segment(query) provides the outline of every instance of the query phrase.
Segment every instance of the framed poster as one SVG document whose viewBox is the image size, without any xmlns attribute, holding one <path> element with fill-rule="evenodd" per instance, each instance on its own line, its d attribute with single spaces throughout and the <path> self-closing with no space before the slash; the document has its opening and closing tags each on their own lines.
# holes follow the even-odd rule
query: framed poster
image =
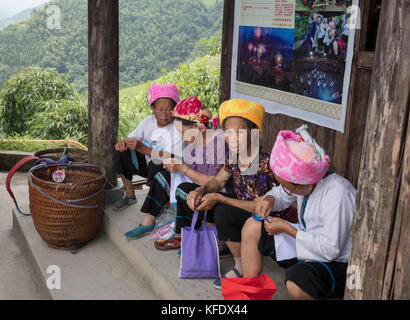
<svg viewBox="0 0 410 320">
<path fill-rule="evenodd" d="M 281 113 L 343 132 L 344 128 L 352 62 L 355 28 L 357 17 L 358 0 L 235 0 L 235 9 L 231 91 L 231 97 L 252 100 L 263 105 L 268 113 L 274 114 Z"/>
</svg>

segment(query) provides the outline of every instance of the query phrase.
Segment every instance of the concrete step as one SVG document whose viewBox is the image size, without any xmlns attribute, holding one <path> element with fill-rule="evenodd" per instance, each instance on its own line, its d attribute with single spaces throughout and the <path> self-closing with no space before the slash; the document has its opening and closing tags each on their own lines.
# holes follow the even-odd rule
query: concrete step
<svg viewBox="0 0 410 320">
<path fill-rule="evenodd" d="M 138 275 L 143 278 L 145 282 L 149 284 L 157 296 L 162 299 L 205 300 L 214 300 L 223 299 L 220 290 L 215 289 L 212 285 L 213 279 L 179 279 L 180 260 L 177 255 L 177 250 L 162 251 L 155 249 L 153 242 L 148 236 L 135 240 L 128 240 L 124 237 L 124 233 L 130 230 L 143 221 L 144 214 L 140 210 L 148 190 L 137 190 L 136 195 L 138 200 L 137 204 L 131 206 L 124 210 L 119 212 L 112 209 L 112 207 L 106 207 L 105 214 L 104 230 L 109 238 L 134 267 Z M 276 284 L 278 291 L 272 299 L 276 300 L 290 299 L 284 284 L 285 271 L 269 258 L 265 258 L 263 272 L 269 275 Z M 225 258 L 220 261 L 222 275 L 225 273 L 235 264 L 233 258 Z"/>
<path fill-rule="evenodd" d="M 25 217 L 13 210 L 13 231 L 16 239 L 25 256 L 29 260 L 37 287 L 42 299 L 56 299 L 60 300 L 83 299 L 99 300 L 114 299 L 157 299 L 157 296 L 146 282 L 136 274 L 134 269 L 103 232 L 90 242 L 80 249 L 74 254 L 69 251 L 50 248 L 40 237 L 35 228 L 31 217 Z M 48 289 L 46 280 L 55 273 L 46 269 L 50 266 L 58 266 L 61 272 L 61 289 Z M 23 205 L 23 212 L 28 212 L 28 207 Z"/>
</svg>

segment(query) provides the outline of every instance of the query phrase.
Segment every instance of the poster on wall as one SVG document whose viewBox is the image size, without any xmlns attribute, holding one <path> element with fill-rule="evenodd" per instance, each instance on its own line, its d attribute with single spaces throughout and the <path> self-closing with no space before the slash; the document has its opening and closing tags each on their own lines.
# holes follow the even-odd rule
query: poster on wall
<svg viewBox="0 0 410 320">
<path fill-rule="evenodd" d="M 358 0 L 248 0 L 235 0 L 235 12 L 231 91 L 231 97 L 253 100 L 265 106 L 266 112 L 273 114 L 281 113 L 343 132 L 344 128 L 353 52 L 355 26 L 357 22 L 357 10 Z"/>
</svg>

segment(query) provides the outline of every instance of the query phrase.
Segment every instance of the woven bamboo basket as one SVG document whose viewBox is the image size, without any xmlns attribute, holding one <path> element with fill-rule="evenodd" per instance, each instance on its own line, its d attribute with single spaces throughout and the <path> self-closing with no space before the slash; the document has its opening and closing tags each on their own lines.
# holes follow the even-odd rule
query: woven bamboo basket
<svg viewBox="0 0 410 320">
<path fill-rule="evenodd" d="M 53 181 L 50 169 L 55 165 L 39 165 L 32 168 L 28 173 L 30 210 L 35 228 L 41 237 L 50 247 L 64 249 L 77 249 L 95 237 L 100 228 L 104 206 L 104 192 L 106 180 L 104 167 L 82 163 L 73 163 L 69 165 L 56 165 L 65 168 L 65 179 L 61 184 Z"/>
<path fill-rule="evenodd" d="M 36 156 L 40 158 L 49 158 L 55 161 L 59 161 L 62 156 L 69 156 L 75 159 L 77 162 L 86 163 L 88 162 L 88 154 L 87 150 L 82 149 L 78 148 L 56 148 L 52 149 L 40 150 L 34 153 L 34 156 Z"/>
</svg>

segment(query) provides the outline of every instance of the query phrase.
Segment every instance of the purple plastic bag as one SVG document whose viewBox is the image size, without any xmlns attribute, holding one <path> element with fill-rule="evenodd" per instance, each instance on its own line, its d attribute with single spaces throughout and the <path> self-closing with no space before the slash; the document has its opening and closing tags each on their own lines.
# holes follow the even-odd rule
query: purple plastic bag
<svg viewBox="0 0 410 320">
<path fill-rule="evenodd" d="M 201 278 L 220 278 L 219 255 L 217 231 L 215 226 L 209 226 L 206 222 L 207 211 L 205 211 L 204 218 L 204 225 L 197 230 L 194 227 L 198 218 L 198 211 L 195 211 L 190 228 L 185 226 L 182 230 L 181 251 L 181 263 L 179 277 L 196 279 Z"/>
</svg>

